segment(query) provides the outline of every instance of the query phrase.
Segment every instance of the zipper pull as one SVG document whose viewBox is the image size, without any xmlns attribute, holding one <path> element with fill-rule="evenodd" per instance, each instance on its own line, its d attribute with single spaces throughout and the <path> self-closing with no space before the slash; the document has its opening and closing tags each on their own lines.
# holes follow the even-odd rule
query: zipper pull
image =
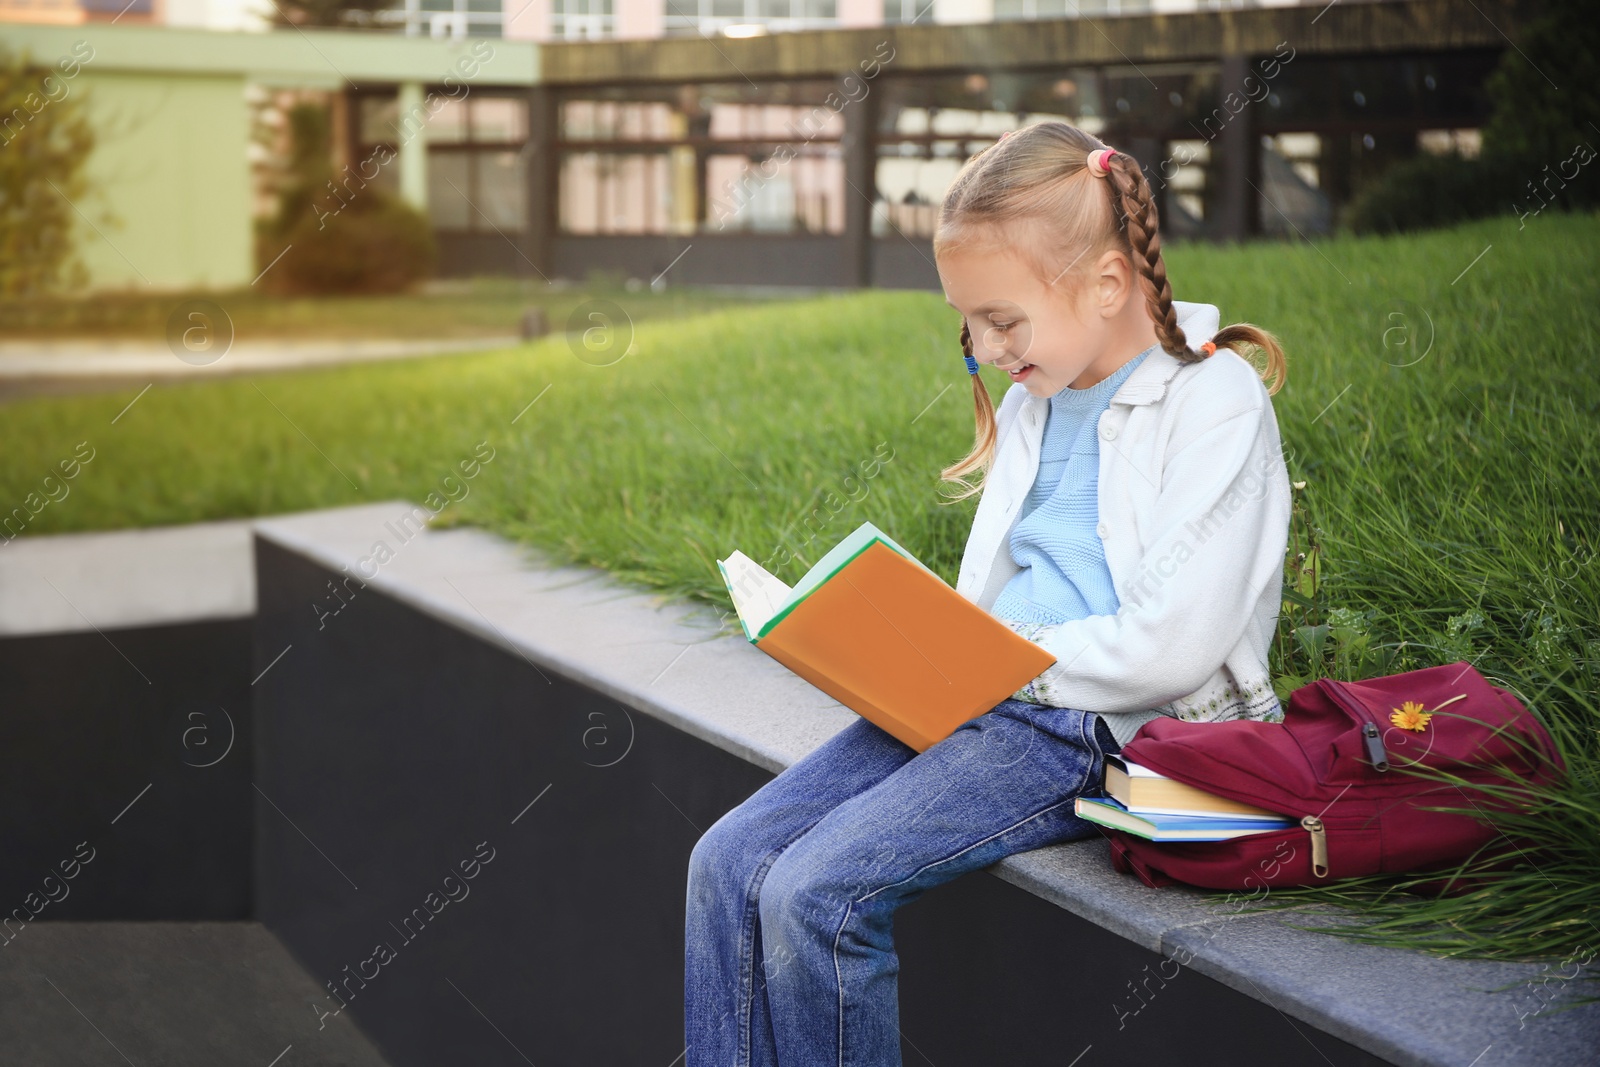
<svg viewBox="0 0 1600 1067">
<path fill-rule="evenodd" d="M 1381 735 L 1376 724 L 1367 721 L 1362 728 L 1363 738 L 1369 760 L 1376 771 L 1385 773 L 1389 768 L 1389 763 Z"/>
<path fill-rule="evenodd" d="M 1327 877 L 1329 872 L 1327 844 L 1324 824 L 1319 816 L 1309 815 L 1302 818 L 1301 825 L 1310 833 L 1312 846 L 1312 867 L 1314 875 L 1319 878 Z"/>
</svg>

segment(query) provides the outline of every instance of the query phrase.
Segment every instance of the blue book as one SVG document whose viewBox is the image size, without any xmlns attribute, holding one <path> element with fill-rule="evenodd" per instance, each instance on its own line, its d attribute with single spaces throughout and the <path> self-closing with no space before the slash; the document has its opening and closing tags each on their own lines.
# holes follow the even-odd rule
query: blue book
<svg viewBox="0 0 1600 1067">
<path fill-rule="evenodd" d="M 1240 817 L 1236 818 L 1194 817 L 1147 813 L 1134 814 L 1110 797 L 1078 797 L 1075 803 L 1075 812 L 1080 818 L 1105 826 L 1121 830 L 1152 841 L 1221 841 L 1254 834 L 1273 832 L 1295 826 L 1295 821 L 1287 817 Z"/>
</svg>

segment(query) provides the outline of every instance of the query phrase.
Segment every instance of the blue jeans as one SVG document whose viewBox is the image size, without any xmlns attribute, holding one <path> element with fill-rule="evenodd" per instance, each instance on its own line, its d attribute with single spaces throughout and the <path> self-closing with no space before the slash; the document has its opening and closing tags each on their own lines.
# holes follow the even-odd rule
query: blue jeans
<svg viewBox="0 0 1600 1067">
<path fill-rule="evenodd" d="M 1096 827 L 1073 814 L 1076 796 L 1100 794 L 1104 754 L 1120 750 L 1105 723 L 1092 713 L 1009 700 L 959 726 L 951 735 L 920 754 L 863 718 L 856 720 L 720 818 L 694 846 L 689 865 L 686 917 L 685 1005 L 686 1067 L 898 1067 L 901 1063 L 897 979 L 899 963 L 892 939 L 892 913 L 930 888 L 1019 852 L 1095 835 Z"/>
</svg>

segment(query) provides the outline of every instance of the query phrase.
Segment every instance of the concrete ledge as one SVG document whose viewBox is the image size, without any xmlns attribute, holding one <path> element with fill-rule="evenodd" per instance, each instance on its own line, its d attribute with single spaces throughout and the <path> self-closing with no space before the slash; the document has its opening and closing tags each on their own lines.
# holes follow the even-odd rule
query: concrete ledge
<svg viewBox="0 0 1600 1067">
<path fill-rule="evenodd" d="M 479 530 L 408 531 L 401 519 L 427 512 L 398 501 L 258 521 L 258 537 L 333 572 L 358 575 L 381 594 L 520 657 L 536 670 L 587 687 L 767 770 L 781 771 L 852 720 L 853 715 L 735 637 L 719 636 L 711 614 L 628 589 L 593 571 L 546 567 L 525 550 Z M 1286 921 L 1309 926 L 1316 916 L 1243 916 L 1217 906 L 1206 893 L 1176 889 L 1151 890 L 1111 870 L 1104 840 L 1056 846 L 1009 858 L 991 869 L 998 877 L 1145 948 L 1168 956 L 1182 950 L 1194 970 L 1372 1054 L 1407 1067 L 1482 1067 L 1590 1062 L 1600 1039 L 1600 1006 L 1530 1015 L 1546 1002 L 1533 995 L 1531 984 L 1552 972 L 1530 965 L 1442 960 L 1412 952 L 1374 948 L 1287 927 Z M 1283 1062 L 1317 1062 L 1299 1048 Z"/>
<path fill-rule="evenodd" d="M 243 520 L 139 530 L 26 537 L 0 542 L 0 637 L 79 632 L 251 617 L 255 612 L 255 591 L 251 562 L 251 523 Z"/>
<path fill-rule="evenodd" d="M 551 750 L 609 701 L 636 712 L 641 751 L 621 767 L 636 778 L 564 779 L 538 830 L 547 853 L 508 858 L 507 881 L 541 885 L 542 856 L 585 847 L 588 828 L 603 835 L 614 857 L 547 884 L 544 908 L 572 907 L 560 885 L 588 894 L 635 869 L 664 901 L 676 886 L 688 825 L 628 822 L 655 802 L 668 820 L 713 818 L 768 773 L 782 771 L 854 717 L 736 637 L 721 636 L 711 614 L 621 586 L 595 571 L 549 567 L 516 545 L 472 528 L 417 532 L 424 510 L 396 501 L 257 521 L 17 540 L 0 547 L 0 627 L 21 678 L 38 658 L 41 690 L 65 708 L 89 699 L 52 681 L 61 661 L 98 653 L 106 661 L 107 707 L 127 712 L 129 692 L 178 705 L 191 696 L 172 688 L 195 672 L 156 646 L 171 639 L 196 652 L 186 625 L 213 619 L 235 629 L 255 615 L 255 665 L 226 663 L 231 691 L 277 691 L 255 724 L 273 744 L 253 757 L 253 779 L 316 826 L 312 834 L 347 862 L 375 832 L 400 836 L 365 862 L 388 876 L 401 855 L 423 851 L 412 811 L 386 760 L 433 741 L 438 716 L 459 707 L 469 735 L 452 739 L 453 753 L 415 767 L 450 767 L 487 745 L 514 745 L 495 782 L 473 783 L 472 806 L 515 802 L 511 817 L 574 755 Z M 905 998 L 923 1017 L 959 1018 L 969 988 L 928 989 L 937 973 L 972 973 L 971 951 L 989 951 L 983 974 L 1014 975 L 1005 1004 L 1083 1002 L 1100 1062 L 1132 1062 L 1232 1012 L 1269 1048 L 1229 1062 L 1388 1063 L 1450 1067 L 1587 1063 L 1600 1043 L 1600 1005 L 1555 1013 L 1548 998 L 1566 993 L 1556 971 L 1534 966 L 1451 960 L 1359 945 L 1286 925 L 1316 925 L 1318 915 L 1241 915 L 1197 891 L 1148 889 L 1111 870 L 1103 840 L 1060 845 L 1012 857 L 989 869 L 1006 887 L 974 875 L 905 909 Z M 562 967 L 592 951 L 593 930 L 552 931 L 519 895 L 462 916 L 483 943 L 570 941 Z M 302 947 L 343 935 L 322 894 L 295 896 L 308 882 L 269 863 L 259 887 Z M 1125 1032 L 1114 1014 L 1142 1010 L 1120 981 L 1164 956 L 1187 960 L 1190 970 L 1225 989 L 1180 982 Z M 135 858 L 151 848 L 139 834 L 165 803 L 192 803 L 160 781 L 122 835 Z M 659 1002 L 675 948 L 657 944 L 635 994 Z M 268 824 L 338 893 L 345 883 L 269 809 Z M 209 811 L 249 780 L 207 783 L 176 761 L 174 784 L 202 790 Z M 404 974 L 385 992 L 393 1018 L 416 1014 L 410 996 L 437 997 L 450 989 L 404 990 Z M 362 574 L 373 593 L 342 609 L 327 583 L 343 574 Z M 119 781 L 90 815 L 101 823 L 145 785 Z M 344 772 L 377 774 L 340 789 L 295 795 L 291 782 L 324 782 Z M 1100 968 L 1069 991 L 1056 959 L 1092 958 Z M 670 1040 L 672 1006 L 640 1001 L 653 1033 Z M 257 596 L 251 532 L 276 560 Z M 77 824 L 50 827 L 38 846 L 79 838 Z M 986 1021 L 1021 1040 L 1026 1022 L 998 1016 Z M 596 807 L 616 798 L 634 806 L 599 821 Z M 91 917 L 124 917 L 129 909 L 109 899 Z M 1206 1048 L 1188 1062 L 1225 1062 L 1227 1050 Z M 1003 942 L 1030 954 L 1014 964 L 991 946 Z M 521 779 L 533 759 L 540 782 L 504 781 L 505 766 Z M 334 973 L 340 960 L 307 959 L 313 974 Z M 40 659 L 38 641 L 77 644 Z M 137 881 L 143 868 L 129 858 L 113 865 Z M 973 1035 L 980 1020 L 969 1019 L 944 1039 Z M 984 1061 L 949 1045 L 951 1063 Z M 327 594 L 324 620 L 305 602 Z M 459 825 L 446 819 L 442 832 L 452 848 Z M 392 788 L 382 805 L 361 790 Z M 529 977 L 508 976 L 509 989 L 526 990 Z M 300 860 L 274 845 L 273 862 Z M 1032 1033 L 1041 1047 L 1068 1039 Z M 357 654 L 342 677 L 327 672 Z M 406 686 L 433 690 L 417 702 Z M 638 932 L 618 927 L 619 945 Z"/>
</svg>

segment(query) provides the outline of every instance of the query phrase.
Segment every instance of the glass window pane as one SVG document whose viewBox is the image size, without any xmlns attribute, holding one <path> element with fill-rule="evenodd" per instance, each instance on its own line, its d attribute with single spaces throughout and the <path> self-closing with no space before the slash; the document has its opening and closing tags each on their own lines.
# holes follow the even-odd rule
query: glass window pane
<svg viewBox="0 0 1600 1067">
<path fill-rule="evenodd" d="M 1321 157 L 1321 138 L 1314 134 L 1291 134 L 1263 138 L 1260 159 L 1260 219 L 1262 232 L 1279 236 L 1328 232 L 1332 222 L 1332 206 L 1326 194 L 1317 188 L 1320 176 L 1315 163 Z"/>
<path fill-rule="evenodd" d="M 477 217 L 480 222 L 485 218 L 496 228 L 506 233 L 524 230 L 526 215 L 527 189 L 522 153 L 514 151 L 477 152 L 477 180 L 478 190 L 475 201 L 482 214 Z"/>
<path fill-rule="evenodd" d="M 971 72 L 962 74 L 885 79 L 874 91 L 880 94 L 879 129 L 882 135 L 968 134 L 993 138 L 1010 129 L 1049 117 L 1070 122 L 1092 133 L 1103 126 L 1100 86 L 1103 77 L 1094 70 L 1069 68 L 1048 72 Z M 1185 100 L 1191 74 L 1160 76 L 1163 107 L 1173 108 L 1172 99 Z"/>
<path fill-rule="evenodd" d="M 882 235 L 896 231 L 911 237 L 931 238 L 937 219 L 937 211 L 947 189 L 967 157 L 954 142 L 940 142 L 920 148 L 909 145 L 880 145 L 875 181 L 877 196 L 872 217 L 873 233 Z M 908 155 L 904 149 L 917 150 L 917 156 Z"/>
<path fill-rule="evenodd" d="M 511 98 L 477 97 L 472 102 L 472 139 L 476 142 L 524 142 L 527 138 L 527 101 Z"/>
<path fill-rule="evenodd" d="M 457 99 L 446 98 L 442 96 L 434 97 L 442 106 L 433 112 L 427 122 L 425 135 L 428 141 L 440 143 L 457 143 L 467 141 L 467 98 Z"/>
<path fill-rule="evenodd" d="M 834 140 L 842 136 L 844 125 L 835 82 L 814 80 L 752 84 L 742 82 L 689 84 L 677 86 L 625 86 L 588 88 L 563 99 L 560 109 L 561 138 L 565 140 L 670 140 L 694 136 L 736 140 Z M 828 105 L 832 93 L 835 106 Z"/>
<path fill-rule="evenodd" d="M 839 234 L 843 232 L 846 187 L 842 154 L 836 145 L 775 145 L 742 154 L 719 154 L 708 156 L 706 171 L 706 230 L 718 232 L 755 232 Z"/>
<path fill-rule="evenodd" d="M 559 195 L 560 225 L 564 232 L 590 234 L 633 234 L 685 232 L 685 215 L 692 231 L 692 200 L 678 192 L 692 193 L 693 155 L 681 159 L 673 152 L 607 153 L 594 152 L 568 153 L 562 160 Z M 686 185 L 681 178 L 686 168 L 690 180 Z"/>
<path fill-rule="evenodd" d="M 470 228 L 474 213 L 467 199 L 470 187 L 468 155 L 464 152 L 428 152 L 428 213 L 434 227 L 440 230 L 465 230 Z"/>
</svg>

